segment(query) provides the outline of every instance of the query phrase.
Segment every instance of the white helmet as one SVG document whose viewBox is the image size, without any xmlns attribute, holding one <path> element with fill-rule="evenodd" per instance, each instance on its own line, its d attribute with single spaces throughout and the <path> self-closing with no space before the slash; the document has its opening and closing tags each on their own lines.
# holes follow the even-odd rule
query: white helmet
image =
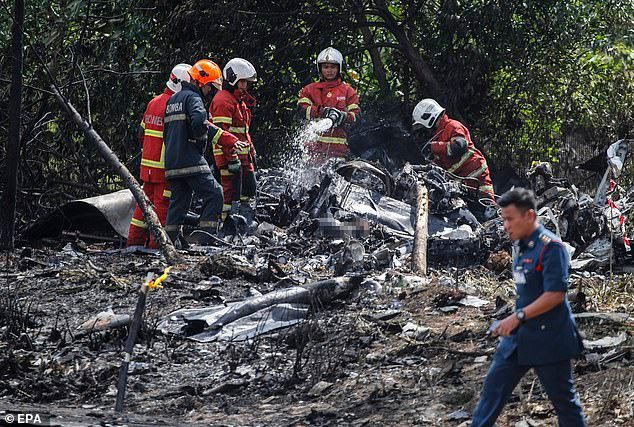
<svg viewBox="0 0 634 427">
<path fill-rule="evenodd" d="M 232 58 L 225 66 L 223 70 L 223 77 L 226 82 L 233 86 L 240 80 L 244 80 L 252 82 L 257 81 L 257 73 L 253 65 L 247 60 L 240 58 Z"/>
<path fill-rule="evenodd" d="M 419 102 L 414 109 L 412 114 L 413 122 L 412 127 L 414 131 L 423 127 L 431 129 L 446 110 L 434 100 L 429 98 L 426 98 Z"/>
<path fill-rule="evenodd" d="M 341 74 L 343 67 L 343 56 L 340 51 L 332 47 L 328 47 L 320 52 L 316 60 L 316 64 L 318 73 L 321 73 L 320 65 L 323 63 L 331 63 L 339 65 L 339 71 Z"/>
<path fill-rule="evenodd" d="M 182 88 L 181 81 L 190 82 L 190 76 L 188 72 L 192 66 L 188 64 L 181 63 L 173 67 L 170 75 L 170 79 L 166 82 L 166 86 L 175 93 L 180 91 Z"/>
</svg>

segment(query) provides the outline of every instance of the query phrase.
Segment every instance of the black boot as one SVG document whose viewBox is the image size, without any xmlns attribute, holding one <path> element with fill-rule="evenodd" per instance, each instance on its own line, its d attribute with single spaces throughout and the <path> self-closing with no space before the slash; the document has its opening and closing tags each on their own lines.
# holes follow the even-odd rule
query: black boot
<svg viewBox="0 0 634 427">
<path fill-rule="evenodd" d="M 176 230 L 171 230 L 167 231 L 167 234 L 173 245 L 178 249 L 178 245 L 180 244 L 179 240 L 179 236 L 180 232 L 177 228 Z"/>
<path fill-rule="evenodd" d="M 181 232 L 181 228 L 179 227 L 178 229 L 174 230 L 167 231 L 167 234 L 176 249 L 185 249 L 189 248 L 189 245 L 187 241 Z"/>
<path fill-rule="evenodd" d="M 206 246 L 218 244 L 217 231 L 217 223 L 213 222 L 214 223 L 208 224 L 204 227 L 200 227 L 198 230 L 194 230 L 190 236 L 190 241 L 196 244 Z"/>
<path fill-rule="evenodd" d="M 229 214 L 225 219 L 219 232 L 219 237 L 223 239 L 227 239 L 231 241 L 239 234 L 240 220 L 242 218 L 235 214 Z"/>
<path fill-rule="evenodd" d="M 249 203 L 240 203 L 237 210 L 237 215 L 243 218 L 243 224 L 241 229 L 239 226 L 238 231 L 242 234 L 253 234 L 259 225 L 255 217 L 255 211 Z"/>
</svg>

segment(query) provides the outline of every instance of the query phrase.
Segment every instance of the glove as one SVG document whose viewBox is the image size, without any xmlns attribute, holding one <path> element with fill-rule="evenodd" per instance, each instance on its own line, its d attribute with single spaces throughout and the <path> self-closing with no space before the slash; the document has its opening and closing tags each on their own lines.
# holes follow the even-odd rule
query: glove
<svg viewBox="0 0 634 427">
<path fill-rule="evenodd" d="M 245 141 L 237 141 L 234 146 L 235 149 L 237 150 L 241 150 L 250 146 L 249 142 Z"/>
<path fill-rule="evenodd" d="M 432 143 L 433 142 L 429 141 L 422 147 L 421 152 L 422 157 L 429 160 L 433 159 L 432 148 Z"/>
<path fill-rule="evenodd" d="M 331 107 L 326 107 L 323 113 L 323 117 L 331 119 L 333 122 L 333 126 L 336 127 L 340 126 L 345 121 L 346 117 L 346 113 L 335 108 Z"/>
<path fill-rule="evenodd" d="M 241 170 L 241 162 L 239 158 L 235 158 L 228 163 L 228 168 L 227 166 L 228 171 L 234 174 L 239 173 Z"/>
</svg>

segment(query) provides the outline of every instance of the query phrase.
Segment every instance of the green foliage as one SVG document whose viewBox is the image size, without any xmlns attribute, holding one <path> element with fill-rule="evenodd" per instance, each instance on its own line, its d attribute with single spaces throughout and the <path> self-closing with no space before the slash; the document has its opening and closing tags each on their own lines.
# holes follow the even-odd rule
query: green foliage
<svg viewBox="0 0 634 427">
<path fill-rule="evenodd" d="M 347 64 L 346 80 L 357 88 L 365 116 L 392 114 L 407 127 L 412 106 L 423 97 L 433 96 L 431 81 L 421 80 L 419 67 L 408 54 L 409 46 L 429 68 L 447 100 L 448 114 L 463 119 L 477 141 L 496 158 L 522 167 L 534 159 L 549 160 L 569 168 L 574 159 L 561 148 L 571 138 L 584 138 L 588 156 L 618 137 L 627 135 L 634 121 L 634 35 L 634 2 L 618 0 L 572 0 L 567 2 L 539 0 L 440 0 L 434 1 L 322 0 L 313 2 L 284 0 L 187 1 L 135 0 L 124 2 L 97 2 L 85 0 L 46 0 L 27 3 L 25 30 L 29 41 L 25 50 L 24 133 L 21 187 L 43 189 L 49 197 L 78 197 L 115 187 L 118 180 L 63 116 L 51 98 L 41 91 L 51 85 L 40 58 L 55 72 L 57 82 L 83 116 L 89 115 L 95 128 L 133 172 L 137 172 L 140 147 L 136 137 L 137 124 L 148 100 L 162 90 L 171 65 L 207 57 L 222 65 L 232 57 L 243 57 L 255 64 L 261 81 L 252 89 L 258 101 L 252 124 L 253 136 L 264 163 L 271 163 L 279 151 L 288 148 L 294 125 L 297 94 L 302 86 L 316 78 L 314 59 L 320 50 L 332 44 L 345 53 Z M 4 10 L 0 17 L 0 79 L 10 79 L 10 15 Z M 368 49 L 375 49 L 384 67 L 391 94 L 385 98 Z M 0 134 L 6 133 L 6 86 L 0 89 Z M 372 39 L 369 47 L 361 32 L 361 17 L 368 22 Z M 405 45 L 388 23 L 391 19 L 405 35 Z M 5 7 L 12 8 L 8 0 L 0 0 Z"/>
</svg>

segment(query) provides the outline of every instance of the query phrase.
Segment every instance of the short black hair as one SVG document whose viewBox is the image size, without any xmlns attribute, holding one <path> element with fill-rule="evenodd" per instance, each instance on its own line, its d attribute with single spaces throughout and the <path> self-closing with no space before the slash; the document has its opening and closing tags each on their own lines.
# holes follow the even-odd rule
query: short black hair
<svg viewBox="0 0 634 427">
<path fill-rule="evenodd" d="M 522 188 L 515 188 L 508 191 L 499 198 L 497 202 L 498 206 L 503 208 L 514 204 L 520 211 L 525 212 L 531 209 L 535 211 L 537 210 L 536 204 L 536 200 L 534 192 L 528 189 Z"/>
</svg>

